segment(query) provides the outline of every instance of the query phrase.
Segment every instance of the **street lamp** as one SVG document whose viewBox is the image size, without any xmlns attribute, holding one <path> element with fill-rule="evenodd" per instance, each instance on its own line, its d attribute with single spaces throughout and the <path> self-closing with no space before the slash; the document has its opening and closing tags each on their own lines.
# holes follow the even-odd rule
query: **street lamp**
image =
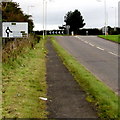
<svg viewBox="0 0 120 120">
<path fill-rule="evenodd" d="M 43 0 L 43 40 L 46 34 L 46 28 L 47 16 L 47 1 L 45 0 Z"/>
<path fill-rule="evenodd" d="M 31 5 L 31 6 L 28 6 L 28 16 L 29 14 L 29 8 L 32 7 L 30 8 L 35 7 Z"/>
<path fill-rule="evenodd" d="M 109 7 L 115 9 L 115 22 L 114 31 L 116 31 L 116 19 L 117 15 L 116 14 L 117 8 L 115 7 Z"/>
<path fill-rule="evenodd" d="M 47 26 L 47 1 L 45 1 L 45 35 L 47 35 L 47 30 L 46 32 Z"/>
<path fill-rule="evenodd" d="M 45 13 L 44 15 L 45 7 L 44 6 L 45 0 L 43 0 L 43 40 L 44 38 L 44 26 L 45 22 L 44 24 L 45 20 L 44 21 L 45 18 Z"/>
<path fill-rule="evenodd" d="M 106 0 L 104 0 L 104 10 L 105 14 L 104 12 L 105 16 L 105 25 L 104 30 L 106 36 L 107 34 L 107 13 L 106 4 Z M 101 0 L 96 0 L 99 2 L 101 2 Z"/>
<path fill-rule="evenodd" d="M 104 0 L 105 13 L 105 35 L 107 35 L 107 15 L 106 4 L 106 0 Z"/>
<path fill-rule="evenodd" d="M 43 38 L 44 40 L 44 36 L 47 34 L 46 31 L 47 18 L 47 0 L 43 0 Z M 53 0 L 48 0 L 51 2 Z"/>
</svg>

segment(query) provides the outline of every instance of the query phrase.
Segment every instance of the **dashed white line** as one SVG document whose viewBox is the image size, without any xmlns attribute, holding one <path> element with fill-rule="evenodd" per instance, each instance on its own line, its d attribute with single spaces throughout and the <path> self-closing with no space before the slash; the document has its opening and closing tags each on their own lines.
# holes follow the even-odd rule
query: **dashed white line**
<svg viewBox="0 0 120 120">
<path fill-rule="evenodd" d="M 94 47 L 94 46 L 98 49 L 103 51 L 106 50 L 100 47 L 98 47 L 93 44 L 86 41 L 81 38 L 78 37 L 78 36 L 74 36 L 79 39 L 85 43 L 88 44 L 93 47 Z M 108 53 L 113 55 L 116 56 L 120 57 L 119 55 L 112 52 L 108 52 Z"/>
<path fill-rule="evenodd" d="M 87 41 L 83 41 L 87 44 L 89 43 Z"/>
<path fill-rule="evenodd" d="M 113 55 L 118 56 L 118 55 L 112 52 L 108 52 Z"/>
<path fill-rule="evenodd" d="M 91 43 L 89 43 L 89 45 L 94 46 L 96 46 Z"/>
<path fill-rule="evenodd" d="M 96 47 L 100 50 L 104 50 L 104 49 L 100 47 Z"/>
<path fill-rule="evenodd" d="M 77 38 L 79 37 L 77 36 L 73 36 Z"/>
<path fill-rule="evenodd" d="M 79 39 L 83 42 L 85 41 L 83 39 L 78 37 L 79 36 L 74 36 Z"/>
</svg>

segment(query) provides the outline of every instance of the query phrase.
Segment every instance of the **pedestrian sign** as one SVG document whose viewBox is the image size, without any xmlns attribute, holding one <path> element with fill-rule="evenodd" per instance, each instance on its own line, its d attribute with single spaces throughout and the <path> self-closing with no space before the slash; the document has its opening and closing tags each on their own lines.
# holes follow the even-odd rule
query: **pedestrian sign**
<svg viewBox="0 0 120 120">
<path fill-rule="evenodd" d="M 18 38 L 27 37 L 28 35 L 28 23 L 26 22 L 3 22 L 2 25 L 2 37 L 5 38 Z"/>
</svg>

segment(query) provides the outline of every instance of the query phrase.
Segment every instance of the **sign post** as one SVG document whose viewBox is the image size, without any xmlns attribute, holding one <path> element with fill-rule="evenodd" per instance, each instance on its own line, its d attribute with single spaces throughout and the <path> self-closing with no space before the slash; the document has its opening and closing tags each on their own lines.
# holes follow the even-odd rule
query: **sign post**
<svg viewBox="0 0 120 120">
<path fill-rule="evenodd" d="M 69 35 L 69 33 L 70 25 L 66 25 L 67 35 Z"/>
</svg>

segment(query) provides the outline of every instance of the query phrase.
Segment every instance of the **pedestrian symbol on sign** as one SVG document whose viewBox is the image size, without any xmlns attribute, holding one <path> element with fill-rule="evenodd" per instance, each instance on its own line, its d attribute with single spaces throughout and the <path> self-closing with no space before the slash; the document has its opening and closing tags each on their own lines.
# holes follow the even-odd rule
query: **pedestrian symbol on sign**
<svg viewBox="0 0 120 120">
<path fill-rule="evenodd" d="M 9 33 L 13 33 L 12 32 L 8 26 L 6 30 L 7 37 L 9 37 Z"/>
</svg>

